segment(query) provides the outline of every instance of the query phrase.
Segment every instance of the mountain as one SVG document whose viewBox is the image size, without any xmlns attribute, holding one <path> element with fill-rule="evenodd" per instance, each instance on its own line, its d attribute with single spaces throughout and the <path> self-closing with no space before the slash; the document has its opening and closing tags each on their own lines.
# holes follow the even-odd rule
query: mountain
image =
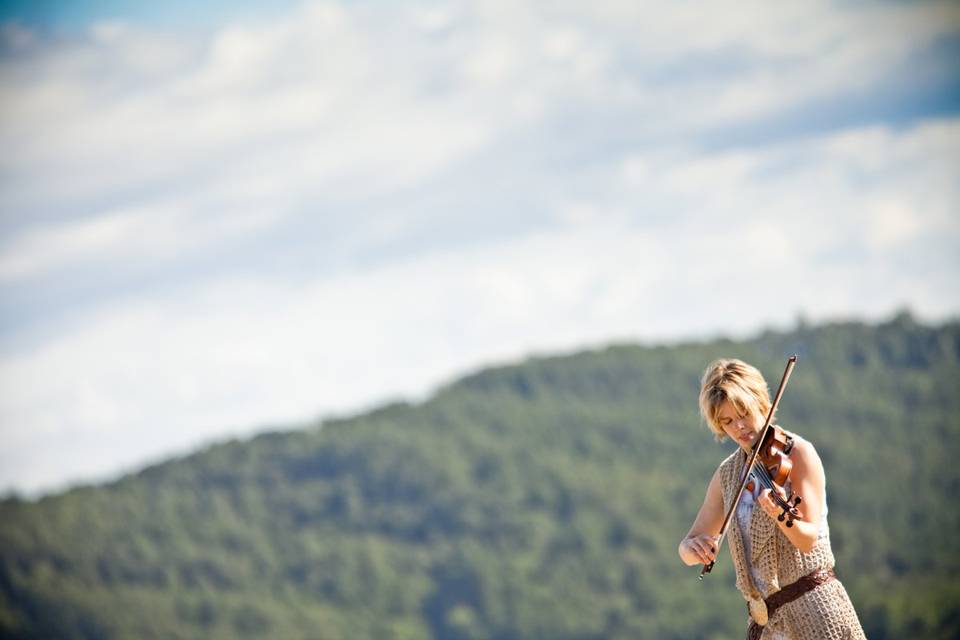
<svg viewBox="0 0 960 640">
<path fill-rule="evenodd" d="M 960 487 L 960 323 L 925 326 L 904 313 L 881 325 L 846 322 L 767 332 L 745 341 L 720 340 L 665 346 L 622 345 L 484 370 L 440 389 L 423 404 L 393 404 L 363 415 L 221 444 L 100 486 L 85 486 L 30 502 L 13 496 L 0 502 L 0 638 L 273 638 L 496 639 L 741 638 L 746 612 L 732 579 L 732 561 L 724 550 L 713 573 L 700 583 L 697 569 L 683 566 L 675 551 L 697 512 L 710 475 L 732 445 L 716 443 L 697 416 L 698 379 L 707 363 L 718 356 L 739 357 L 757 365 L 775 388 L 789 353 L 801 356 L 778 411 L 781 424 L 815 442 L 826 468 L 832 539 L 841 577 L 871 638 L 960 638 L 960 559 L 952 550 L 960 518 L 952 505 Z"/>
</svg>

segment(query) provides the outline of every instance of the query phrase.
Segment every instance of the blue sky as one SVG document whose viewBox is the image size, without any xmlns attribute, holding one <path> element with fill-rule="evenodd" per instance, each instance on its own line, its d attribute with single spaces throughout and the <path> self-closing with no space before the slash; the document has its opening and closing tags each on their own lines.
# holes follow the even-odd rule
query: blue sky
<svg viewBox="0 0 960 640">
<path fill-rule="evenodd" d="M 439 384 L 483 365 L 627 340 L 666 341 L 748 333 L 797 319 L 884 318 L 905 306 L 931 322 L 957 316 L 960 239 L 957 162 L 960 140 L 960 9 L 952 2 L 885 3 L 811 2 L 772 10 L 766 2 L 494 2 L 204 3 L 202 13 L 186 3 L 4 3 L 0 15 L 0 333 L 0 488 L 36 492 L 104 478 L 219 439 L 361 410 L 393 398 L 421 399 Z"/>
<path fill-rule="evenodd" d="M 5 0 L 0 6 L 0 20 L 15 21 L 36 30 L 65 34 L 83 32 L 97 22 L 121 19 L 128 23 L 155 29 L 176 29 L 187 28 L 204 30 L 215 29 L 226 22 L 249 22 L 267 19 L 298 4 L 291 0 L 276 0 L 269 2 L 250 0 L 209 0 L 201 3 L 182 0 L 169 0 L 165 2 L 144 2 L 136 0 Z"/>
</svg>

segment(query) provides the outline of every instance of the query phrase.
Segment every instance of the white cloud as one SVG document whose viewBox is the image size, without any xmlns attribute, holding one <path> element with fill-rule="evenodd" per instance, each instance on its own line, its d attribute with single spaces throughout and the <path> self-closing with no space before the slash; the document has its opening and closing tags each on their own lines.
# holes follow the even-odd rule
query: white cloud
<svg viewBox="0 0 960 640">
<path fill-rule="evenodd" d="M 389 8 L 374 12 L 330 3 L 310 3 L 293 14 L 261 26 L 226 26 L 205 42 L 148 33 L 114 22 L 94 27 L 90 41 L 63 45 L 4 68 L 0 89 L 4 99 L 0 141 L 7 151 L 1 165 L 10 176 L 58 175 L 42 194 L 14 183 L 7 188 L 16 205 L 41 205 L 56 196 L 59 202 L 151 186 L 158 181 L 201 181 L 216 179 L 218 170 L 277 147 L 281 156 L 306 160 L 318 181 L 331 166 L 354 167 L 356 159 L 393 151 L 407 129 L 420 125 L 425 141 L 407 152 L 453 139 L 508 135 L 517 118 L 542 117 L 554 110 L 589 105 L 632 111 L 636 126 L 676 131 L 731 122 L 872 80 L 900 62 L 912 48 L 945 32 L 950 3 L 914 7 L 871 7 L 852 13 L 819 2 L 774 12 L 762 3 L 704 6 L 615 3 L 595 5 L 464 4 L 443 10 Z M 674 81 L 658 87 L 644 79 L 650 73 L 696 52 L 717 59 L 737 50 L 750 59 L 746 71 L 685 81 L 682 70 Z M 474 147 L 468 145 L 442 157 L 448 162 Z M 364 180 L 379 174 L 381 165 L 366 166 Z M 424 15 L 433 16 L 432 29 L 423 34 Z"/>
<path fill-rule="evenodd" d="M 33 457 L 58 456 L 77 439 L 112 441 L 132 429 L 149 432 L 150 453 L 179 450 L 189 442 L 222 436 L 265 424 L 302 419 L 322 412 L 354 410 L 393 396 L 420 397 L 440 383 L 477 364 L 619 339 L 662 339 L 708 335 L 719 326 L 739 335 L 767 324 L 788 324 L 801 308 L 811 317 L 888 314 L 905 299 L 929 317 L 955 312 L 956 304 L 937 298 L 952 277 L 944 273 L 939 287 L 918 293 L 896 264 L 818 261 L 817 254 L 830 246 L 854 246 L 862 232 L 871 251 L 930 232 L 960 237 L 955 220 L 930 227 L 919 210 L 903 210 L 883 199 L 883 190 L 898 186 L 901 198 L 911 199 L 904 185 L 877 185 L 865 198 L 849 180 L 821 193 L 808 193 L 808 172 L 844 175 L 857 156 L 846 156 L 852 133 L 839 137 L 801 143 L 816 162 L 797 167 L 771 187 L 747 171 L 796 155 L 796 145 L 674 162 L 653 178 L 669 191 L 680 184 L 700 184 L 679 220 L 694 220 L 693 227 L 651 231 L 622 214 L 607 218 L 601 212 L 567 217 L 562 227 L 491 246 L 427 254 L 377 267 L 293 284 L 265 278 L 206 281 L 165 296 L 145 295 L 97 312 L 71 333 L 0 365 L 0 424 L 5 425 L 3 438 L 30 447 L 31 437 L 59 443 L 31 453 Z M 85 471 L 66 462 L 55 473 L 44 463 L 0 480 L 32 488 Z M 884 155 L 896 162 L 925 130 L 884 137 Z M 129 458 L 113 454 L 104 460 L 132 464 L 148 452 L 131 450 Z M 848 219 L 846 206 L 867 201 L 864 213 Z M 960 122 L 950 126 L 953 150 L 960 146 Z M 851 291 L 880 291 L 884 296 L 852 297 Z M 860 138 L 874 141 L 875 132 L 865 131 Z M 800 211 L 792 197 L 806 199 Z"/>
<path fill-rule="evenodd" d="M 675 339 L 789 323 L 800 309 L 810 318 L 882 315 L 907 302 L 928 318 L 957 312 L 955 286 L 960 120 L 950 118 L 897 129 L 875 126 L 706 152 L 700 135 L 740 127 L 871 84 L 957 24 L 950 2 L 841 8 L 820 1 L 771 10 L 766 3 L 717 3 L 706 20 L 702 3 L 593 3 L 472 3 L 371 9 L 362 4 L 312 3 L 260 26 L 233 25 L 185 40 L 116 22 L 97 25 L 85 39 L 52 44 L 22 29 L 4 36 L 19 52 L 0 63 L 2 173 L 0 286 L 56 297 L 71 277 L 100 297 L 80 307 L 63 302 L 64 329 L 19 342 L 17 334 L 0 335 L 7 348 L 0 362 L 0 485 L 34 489 L 114 471 L 205 440 L 327 412 L 355 410 L 396 395 L 419 397 L 445 380 L 479 364 L 618 339 Z M 288 259 L 293 238 L 304 241 L 303 266 L 254 271 L 248 262 Z M 117 292 L 102 287 L 129 272 L 152 274 Z M 207 272 L 190 266 L 212 255 L 220 262 Z M 332 269 L 314 267 L 327 254 L 341 258 Z M 385 249 L 378 261 L 360 254 L 372 247 Z"/>
</svg>

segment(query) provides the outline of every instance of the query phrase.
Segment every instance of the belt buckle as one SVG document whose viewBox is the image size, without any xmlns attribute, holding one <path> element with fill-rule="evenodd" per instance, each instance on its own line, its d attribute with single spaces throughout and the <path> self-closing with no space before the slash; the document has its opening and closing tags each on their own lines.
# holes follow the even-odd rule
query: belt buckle
<svg viewBox="0 0 960 640">
<path fill-rule="evenodd" d="M 767 624 L 768 620 L 768 610 L 765 601 L 761 599 L 751 599 L 748 600 L 748 608 L 751 619 L 758 625 L 763 626 Z"/>
</svg>

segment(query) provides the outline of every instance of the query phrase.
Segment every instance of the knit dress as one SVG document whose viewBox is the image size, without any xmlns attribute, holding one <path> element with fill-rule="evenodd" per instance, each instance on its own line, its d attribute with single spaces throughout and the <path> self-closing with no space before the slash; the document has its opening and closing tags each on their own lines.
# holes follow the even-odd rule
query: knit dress
<svg viewBox="0 0 960 640">
<path fill-rule="evenodd" d="M 741 518 L 734 518 L 728 530 L 728 545 L 734 562 L 737 587 L 747 601 L 763 599 L 802 577 L 818 570 L 833 568 L 835 562 L 830 543 L 825 509 L 821 528 L 815 547 L 808 553 L 801 553 L 779 529 L 776 521 L 760 509 L 753 509 L 751 513 L 740 513 Z M 839 579 L 819 586 L 776 610 L 764 627 L 762 640 L 845 640 L 866 639 L 850 599 Z M 740 448 L 721 463 L 719 473 L 724 510 L 728 510 L 739 485 L 741 472 L 746 462 L 746 454 Z M 741 520 L 750 524 L 747 531 L 742 530 Z"/>
</svg>

